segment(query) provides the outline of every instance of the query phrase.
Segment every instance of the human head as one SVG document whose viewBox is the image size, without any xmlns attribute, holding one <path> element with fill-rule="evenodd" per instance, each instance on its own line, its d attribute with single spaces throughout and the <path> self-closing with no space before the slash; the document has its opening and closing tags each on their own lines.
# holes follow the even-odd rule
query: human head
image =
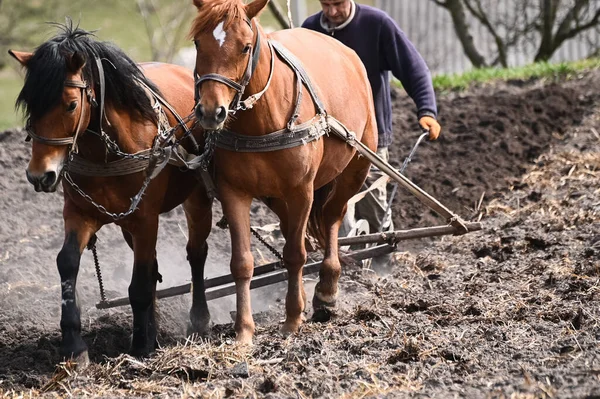
<svg viewBox="0 0 600 399">
<path fill-rule="evenodd" d="M 351 16 L 352 8 L 352 0 L 319 0 L 325 17 L 330 24 L 334 26 L 338 26 L 342 24 Z"/>
</svg>

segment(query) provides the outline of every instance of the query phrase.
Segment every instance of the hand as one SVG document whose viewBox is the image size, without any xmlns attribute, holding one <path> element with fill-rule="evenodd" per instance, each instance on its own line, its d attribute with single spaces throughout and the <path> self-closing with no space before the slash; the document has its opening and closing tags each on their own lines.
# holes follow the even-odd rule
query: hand
<svg viewBox="0 0 600 399">
<path fill-rule="evenodd" d="M 419 123 L 421 127 L 429 132 L 429 141 L 433 141 L 437 139 L 440 133 L 441 129 L 440 125 L 436 119 L 430 116 L 424 116 L 420 118 Z"/>
</svg>

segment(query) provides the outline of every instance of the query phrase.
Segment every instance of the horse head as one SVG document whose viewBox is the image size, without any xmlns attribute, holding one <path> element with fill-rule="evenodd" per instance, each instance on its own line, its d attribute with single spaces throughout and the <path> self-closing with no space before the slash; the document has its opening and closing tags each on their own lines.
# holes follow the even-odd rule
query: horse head
<svg viewBox="0 0 600 399">
<path fill-rule="evenodd" d="M 17 100 L 17 105 L 25 107 L 27 115 L 27 130 L 29 138 L 33 138 L 32 155 L 26 171 L 27 178 L 37 191 L 54 192 L 60 180 L 61 173 L 71 150 L 75 148 L 77 137 L 89 124 L 92 113 L 91 109 L 95 94 L 84 71 L 86 64 L 86 58 L 81 52 L 55 53 L 47 46 L 41 46 L 33 53 L 10 51 L 8 52 L 27 70 L 25 84 Z"/>
<path fill-rule="evenodd" d="M 237 110 L 242 96 L 256 66 L 260 49 L 260 31 L 258 25 L 253 19 L 266 5 L 269 0 L 256 0 L 246 5 L 240 0 L 193 0 L 198 12 L 189 36 L 194 39 L 197 52 L 195 69 L 196 83 L 195 91 L 196 99 L 195 114 L 202 127 L 208 130 L 218 130 L 223 128 L 229 114 Z"/>
<path fill-rule="evenodd" d="M 17 106 L 23 109 L 28 121 L 26 127 L 29 138 L 33 139 L 32 154 L 27 170 L 27 177 L 37 191 L 51 192 L 55 190 L 72 155 L 78 152 L 87 156 L 105 157 L 105 145 L 99 141 L 92 147 L 78 146 L 84 139 L 89 146 L 89 140 L 82 138 L 86 132 L 92 130 L 102 137 L 104 126 L 121 125 L 119 111 L 125 111 L 129 121 L 140 120 L 156 121 L 156 115 L 146 91 L 138 82 L 144 82 L 145 86 L 158 90 L 152 83 L 147 80 L 137 65 L 117 47 L 109 43 L 96 40 L 92 33 L 74 26 L 70 19 L 66 25 L 58 25 L 61 32 L 41 45 L 32 53 L 10 51 L 11 55 L 26 69 L 25 82 L 16 102 Z M 119 129 L 106 128 L 113 141 L 119 141 Z M 129 132 L 123 127 L 124 137 L 137 137 L 138 132 Z"/>
</svg>

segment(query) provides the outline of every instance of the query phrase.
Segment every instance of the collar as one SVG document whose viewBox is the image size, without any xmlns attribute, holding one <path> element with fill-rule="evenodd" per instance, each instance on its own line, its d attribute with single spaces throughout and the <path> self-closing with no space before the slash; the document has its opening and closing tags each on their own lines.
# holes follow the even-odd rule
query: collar
<svg viewBox="0 0 600 399">
<path fill-rule="evenodd" d="M 351 23 L 355 16 L 356 12 L 356 5 L 354 1 L 355 0 L 351 0 L 351 13 L 347 20 L 343 23 L 340 25 L 334 27 L 330 27 L 326 18 L 325 19 L 325 14 L 321 13 L 320 22 L 321 27 L 327 32 L 330 33 L 341 30 Z"/>
</svg>

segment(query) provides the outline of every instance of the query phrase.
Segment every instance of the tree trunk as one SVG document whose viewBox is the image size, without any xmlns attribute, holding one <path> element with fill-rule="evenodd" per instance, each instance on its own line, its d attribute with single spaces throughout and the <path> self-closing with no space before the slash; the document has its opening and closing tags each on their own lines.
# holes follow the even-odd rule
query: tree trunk
<svg viewBox="0 0 600 399">
<path fill-rule="evenodd" d="M 541 37 L 541 42 L 537 53 L 535 57 L 535 62 L 546 61 L 550 59 L 555 50 L 554 42 L 553 29 L 556 16 L 556 11 L 561 0 L 540 0 L 541 12 L 541 25 L 540 23 L 541 31 L 540 33 Z"/>
<path fill-rule="evenodd" d="M 463 48 L 465 54 L 468 58 L 475 68 L 482 68 L 487 66 L 485 59 L 479 52 L 476 47 L 472 36 L 470 32 L 470 28 L 466 18 L 465 12 L 461 0 L 447 0 L 442 6 L 448 9 L 452 18 L 455 30 Z"/>
</svg>

